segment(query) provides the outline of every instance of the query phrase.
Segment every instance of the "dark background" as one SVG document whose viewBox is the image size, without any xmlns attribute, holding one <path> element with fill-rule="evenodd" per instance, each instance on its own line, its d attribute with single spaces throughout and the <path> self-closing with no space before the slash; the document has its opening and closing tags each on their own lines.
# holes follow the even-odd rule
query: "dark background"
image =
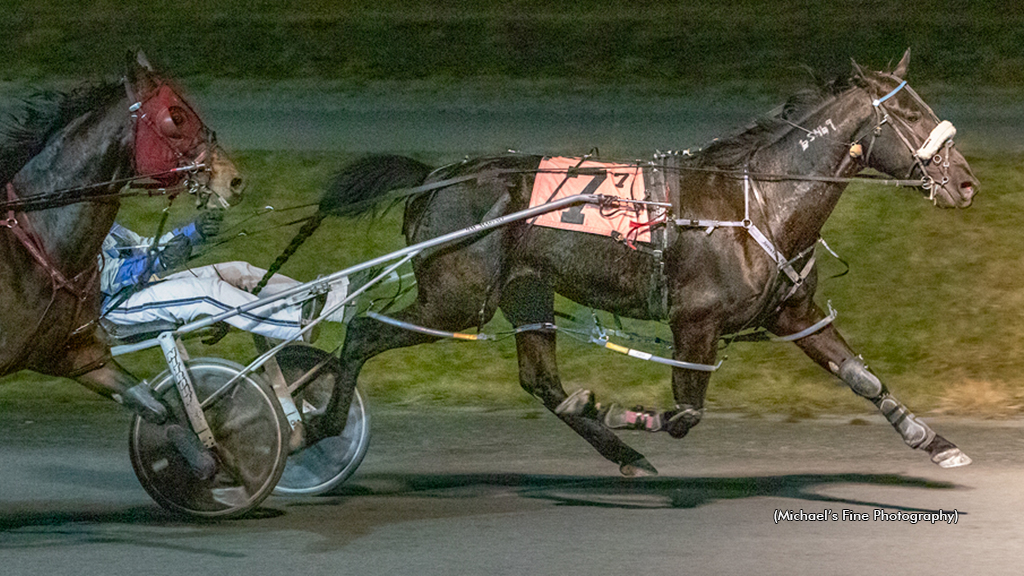
<svg viewBox="0 0 1024 576">
<path fill-rule="evenodd" d="M 913 46 L 915 74 L 933 83 L 1014 87 L 1024 84 L 1024 9 L 1018 1 L 827 2 L 744 0 L 730 2 L 586 1 L 558 4 L 525 0 L 502 2 L 469 0 L 453 3 L 383 0 L 379 2 L 188 0 L 174 2 L 105 0 L 71 3 L 61 0 L 5 0 L 0 15 L 0 80 L 106 75 L 118 69 L 127 47 L 140 47 L 177 75 L 278 80 L 301 78 L 346 79 L 404 79 L 497 76 L 512 78 L 575 78 L 602 82 L 663 81 L 674 90 L 697 90 L 722 85 L 787 87 L 804 76 L 807 65 L 827 76 L 847 72 L 851 56 L 879 67 Z"/>
</svg>

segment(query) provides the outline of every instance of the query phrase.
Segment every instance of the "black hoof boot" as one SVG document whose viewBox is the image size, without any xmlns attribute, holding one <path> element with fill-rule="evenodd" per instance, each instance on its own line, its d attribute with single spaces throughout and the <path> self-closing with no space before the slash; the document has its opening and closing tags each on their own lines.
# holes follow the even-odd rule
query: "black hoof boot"
<svg viewBox="0 0 1024 576">
<path fill-rule="evenodd" d="M 677 439 L 685 437 L 690 429 L 698 424 L 702 417 L 704 412 L 703 408 L 698 409 L 688 405 L 677 406 L 678 411 L 673 414 L 665 413 L 662 418 L 668 418 L 664 428 L 672 437 Z"/>
<path fill-rule="evenodd" d="M 218 468 L 216 459 L 213 455 L 200 441 L 194 433 L 177 424 L 167 426 L 166 436 L 188 463 L 196 477 L 203 481 L 211 479 L 216 473 Z"/>
<path fill-rule="evenodd" d="M 147 384 L 141 383 L 126 390 L 119 400 L 121 404 L 139 415 L 148 422 L 159 425 L 164 423 L 168 417 L 168 411 L 165 405 L 164 405 L 152 395 L 150 388 Z"/>
</svg>

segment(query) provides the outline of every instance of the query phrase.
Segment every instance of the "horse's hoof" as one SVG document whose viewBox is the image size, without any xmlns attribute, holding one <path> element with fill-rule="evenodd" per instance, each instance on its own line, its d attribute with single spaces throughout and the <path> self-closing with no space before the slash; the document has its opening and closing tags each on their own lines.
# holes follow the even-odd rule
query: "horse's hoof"
<svg viewBox="0 0 1024 576">
<path fill-rule="evenodd" d="M 932 461 L 942 468 L 952 468 L 966 466 L 972 463 L 972 460 L 957 447 L 954 447 L 938 453 L 931 457 Z"/>
<path fill-rule="evenodd" d="M 657 476 L 659 471 L 644 458 L 642 457 L 635 461 L 620 465 L 620 472 L 623 476 L 634 477 Z"/>
<path fill-rule="evenodd" d="M 554 410 L 555 414 L 561 416 L 570 416 L 593 417 L 596 413 L 596 401 L 591 391 L 584 389 L 578 389 L 559 404 Z"/>
</svg>

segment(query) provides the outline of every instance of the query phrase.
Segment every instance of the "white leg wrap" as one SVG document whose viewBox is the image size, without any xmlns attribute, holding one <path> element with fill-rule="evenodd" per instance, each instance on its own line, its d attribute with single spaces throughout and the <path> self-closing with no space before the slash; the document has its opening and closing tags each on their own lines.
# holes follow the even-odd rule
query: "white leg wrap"
<svg viewBox="0 0 1024 576">
<path fill-rule="evenodd" d="M 873 401 L 885 417 L 900 434 L 906 444 L 912 448 L 922 448 L 928 445 L 936 436 L 935 432 L 907 409 L 904 405 L 889 394 L 885 394 Z"/>
<path fill-rule="evenodd" d="M 869 370 L 861 358 L 857 357 L 851 357 L 842 363 L 838 370 L 837 374 L 841 380 L 845 383 L 856 393 L 861 396 L 872 400 L 880 396 L 883 392 L 884 388 L 880 380 L 873 374 Z"/>
</svg>

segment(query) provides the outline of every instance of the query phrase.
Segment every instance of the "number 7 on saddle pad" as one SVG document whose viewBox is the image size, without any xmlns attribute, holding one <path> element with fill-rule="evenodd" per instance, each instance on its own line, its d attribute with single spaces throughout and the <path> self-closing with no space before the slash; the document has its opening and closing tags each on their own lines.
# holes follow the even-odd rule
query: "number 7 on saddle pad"
<svg viewBox="0 0 1024 576">
<path fill-rule="evenodd" d="M 569 157 L 545 157 L 540 162 L 531 195 L 530 208 L 566 197 L 581 194 L 597 194 L 641 201 L 647 200 L 643 169 L 639 164 L 605 163 Z M 651 236 L 648 228 L 649 218 L 647 209 L 639 205 L 603 214 L 599 206 L 584 204 L 544 214 L 530 220 L 531 224 L 568 230 L 584 232 L 617 238 L 627 238 L 632 241 L 651 242 Z"/>
</svg>

